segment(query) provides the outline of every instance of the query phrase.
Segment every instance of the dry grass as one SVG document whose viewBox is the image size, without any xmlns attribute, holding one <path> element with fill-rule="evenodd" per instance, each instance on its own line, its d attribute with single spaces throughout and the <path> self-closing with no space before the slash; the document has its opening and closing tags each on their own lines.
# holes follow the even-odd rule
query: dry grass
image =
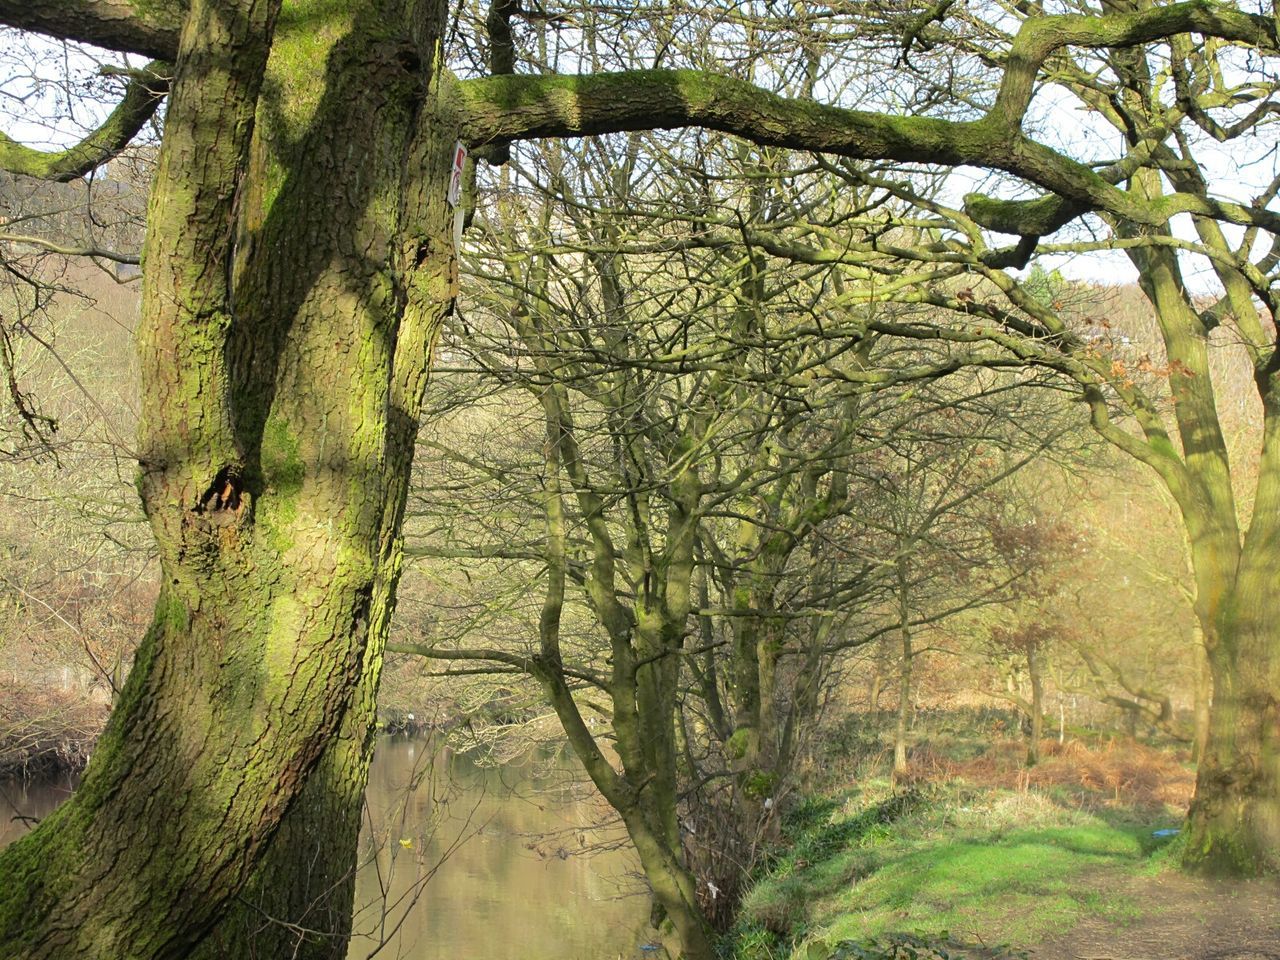
<svg viewBox="0 0 1280 960">
<path fill-rule="evenodd" d="M 1014 740 L 998 740 L 980 756 L 965 760 L 954 760 L 923 746 L 913 752 L 912 777 L 924 780 L 961 780 L 976 784 L 1019 790 L 1061 790 L 1070 793 L 1083 806 L 1101 805 L 1185 811 L 1194 791 L 1195 773 L 1171 754 L 1131 740 L 1118 739 L 1092 746 L 1077 740 L 1041 742 L 1041 763 L 1029 769 L 1025 765 L 1025 743 Z"/>
</svg>

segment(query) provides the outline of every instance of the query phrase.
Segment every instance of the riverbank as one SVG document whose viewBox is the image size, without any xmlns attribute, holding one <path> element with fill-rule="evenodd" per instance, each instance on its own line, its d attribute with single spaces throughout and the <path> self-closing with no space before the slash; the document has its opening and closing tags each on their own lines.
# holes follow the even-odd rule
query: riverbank
<svg viewBox="0 0 1280 960">
<path fill-rule="evenodd" d="M 10 680 L 0 681 L 0 778 L 22 778 L 63 773 L 77 773 L 84 768 L 110 713 L 110 704 L 100 697 L 76 689 L 46 688 Z"/>
<path fill-rule="evenodd" d="M 0 680 L 0 779 L 21 779 L 59 775 L 73 775 L 82 772 L 105 725 L 111 709 L 109 699 L 102 690 L 74 685 L 64 688 L 29 683 L 11 677 Z M 380 709 L 379 732 L 388 734 L 423 735 L 457 725 L 462 719 L 442 715 L 439 710 L 405 708 L 397 704 Z"/>
<path fill-rule="evenodd" d="M 964 761 L 921 750 L 907 787 L 895 787 L 882 769 L 868 769 L 796 806 L 786 819 L 780 852 L 757 878 L 744 901 L 732 944 L 734 960 L 828 960 L 834 958 L 1042 957 L 1053 960 L 1084 956 L 1209 957 L 1208 945 L 1215 944 L 1220 957 L 1234 943 L 1249 943 L 1255 955 L 1280 956 L 1280 884 L 1211 884 L 1179 874 L 1177 834 L 1191 785 L 1191 770 L 1173 754 L 1129 742 L 1085 743 L 1046 744 L 1046 761 L 1030 772 L 1019 767 L 1020 745 L 998 743 Z M 1149 940 L 1161 929 L 1169 939 L 1169 952 L 1125 952 L 1127 937 Z M 1230 925 L 1232 901 L 1252 911 Z"/>
</svg>

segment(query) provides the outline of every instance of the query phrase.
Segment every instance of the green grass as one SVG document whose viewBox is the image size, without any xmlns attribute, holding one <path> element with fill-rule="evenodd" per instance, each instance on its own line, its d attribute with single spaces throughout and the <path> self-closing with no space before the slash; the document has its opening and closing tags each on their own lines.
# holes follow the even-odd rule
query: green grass
<svg viewBox="0 0 1280 960">
<path fill-rule="evenodd" d="M 1111 811 L 1104 818 L 1061 803 L 1050 795 L 947 784 L 896 798 L 882 780 L 846 796 L 806 803 L 786 822 L 786 851 L 753 886 L 746 899 L 735 953 L 742 960 L 807 956 L 808 944 L 877 941 L 890 944 L 905 934 L 976 944 L 1004 942 L 1027 945 L 1064 931 L 1090 915 L 1120 922 L 1137 917 L 1138 905 L 1124 897 L 1100 892 L 1099 878 L 1154 869 L 1164 858 L 1161 844 L 1150 837 L 1153 824 Z"/>
<path fill-rule="evenodd" d="M 948 931 L 968 941 L 998 929 L 1003 940 L 1022 942 L 1063 930 L 1085 913 L 1110 912 L 1132 906 L 1108 903 L 1077 881 L 1087 868 L 1141 858 L 1140 848 L 1134 837 L 1109 827 L 1016 830 L 1002 837 L 972 836 L 943 843 L 916 845 L 905 839 L 894 844 L 894 856 L 862 880 L 820 905 L 834 915 L 824 925 L 827 938 L 838 940 L 877 937 L 896 931 Z"/>
</svg>

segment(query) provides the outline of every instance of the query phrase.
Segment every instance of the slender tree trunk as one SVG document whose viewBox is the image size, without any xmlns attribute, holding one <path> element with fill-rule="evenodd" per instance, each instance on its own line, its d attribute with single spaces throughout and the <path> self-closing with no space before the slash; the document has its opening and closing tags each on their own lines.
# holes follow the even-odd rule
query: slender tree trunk
<svg viewBox="0 0 1280 960">
<path fill-rule="evenodd" d="M 715 960 L 714 934 L 697 900 L 695 879 L 683 862 L 680 846 L 670 840 L 665 798 L 649 794 L 647 783 L 637 787 L 625 773 L 620 775 L 603 755 L 594 737 L 584 724 L 557 664 L 539 665 L 539 676 L 548 699 L 559 716 L 570 744 L 597 788 L 621 818 L 639 857 L 643 871 L 657 903 L 675 928 L 683 960 Z M 559 631 L 544 620 L 544 637 L 550 630 Z M 630 739 L 634 732 L 623 730 L 623 737 Z"/>
<path fill-rule="evenodd" d="M 649 817 L 638 807 L 628 811 L 620 811 L 654 896 L 674 928 L 680 947 L 681 960 L 715 960 L 717 954 L 714 946 L 715 936 L 697 900 L 695 879 L 667 843 L 653 828 Z"/>
<path fill-rule="evenodd" d="M 696 881 L 684 863 L 678 820 L 676 704 L 684 629 L 692 608 L 694 542 L 700 486 L 696 471 L 687 468 L 672 482 L 664 563 L 646 572 L 644 596 L 632 606 L 624 605 L 615 589 L 615 552 L 603 505 L 590 485 L 577 448 L 571 412 L 564 389 L 552 386 L 540 393 L 547 433 L 547 476 L 544 505 L 547 534 L 548 586 L 539 623 L 540 655 L 520 665 L 538 677 L 574 751 L 603 797 L 621 818 L 636 849 L 655 899 L 675 928 L 685 960 L 714 960 L 713 934 L 696 898 Z M 592 572 L 587 595 L 611 642 L 612 660 L 608 689 L 613 709 L 614 745 L 623 767 L 620 774 L 605 756 L 583 720 L 566 681 L 560 647 L 560 622 L 564 603 L 567 538 L 562 478 L 567 478 L 584 512 L 593 541 Z M 539 330 L 523 316 L 521 333 L 536 347 L 541 346 Z"/>
<path fill-rule="evenodd" d="M 873 714 L 878 715 L 880 710 L 880 704 L 883 693 L 887 654 L 886 638 L 881 638 L 876 644 L 873 660 L 873 670 L 868 695 L 869 708 Z"/>
<path fill-rule="evenodd" d="M 1043 721 L 1044 717 L 1042 655 L 1037 644 L 1032 644 L 1027 650 L 1026 658 L 1031 689 L 1030 714 L 1030 721 L 1026 761 L 1028 767 L 1036 765 L 1040 759 L 1040 744 L 1043 737 Z"/>
<path fill-rule="evenodd" d="M 725 745 L 728 762 L 736 780 L 736 803 L 739 833 L 752 838 L 766 817 L 766 800 L 771 802 L 778 785 L 778 749 L 781 739 L 776 712 L 776 675 L 781 625 L 759 616 L 746 615 L 736 619 L 732 627 L 735 639 L 733 673 L 737 681 L 733 690 L 735 731 Z M 768 608 L 767 586 L 760 593 L 744 587 L 738 605 L 749 610 L 754 602 L 758 608 Z M 753 571 L 747 578 L 759 576 Z M 768 829 L 777 829 L 774 822 Z"/>
<path fill-rule="evenodd" d="M 798 741 L 801 732 L 818 712 L 823 688 L 825 658 L 823 652 L 835 622 L 834 617 L 825 617 L 809 625 L 808 643 L 804 659 L 792 688 L 793 692 L 792 703 L 784 724 L 778 753 L 777 770 L 789 774 L 793 767 L 799 747 Z M 815 573 L 815 580 L 821 575 Z"/>
<path fill-rule="evenodd" d="M 646 619 L 642 613 L 637 630 L 637 652 L 641 660 L 652 661 L 637 670 L 635 699 L 638 731 L 637 742 L 644 756 L 643 776 L 647 777 L 646 796 L 653 820 L 661 825 L 660 831 L 667 848 L 675 854 L 682 849 L 678 818 L 677 746 L 675 736 L 675 712 L 679 662 L 680 658 L 671 654 L 660 634 L 645 640 Z"/>
<path fill-rule="evenodd" d="M 899 693 L 894 744 L 893 777 L 895 781 L 905 777 L 908 771 L 907 740 L 912 710 L 912 680 L 914 655 L 912 635 L 909 624 L 909 604 L 907 574 L 904 562 L 900 561 L 898 568 L 899 630 L 901 645 L 901 656 L 899 668 Z"/>
<path fill-rule="evenodd" d="M 909 631 L 904 630 L 901 637 L 902 645 L 902 654 L 899 670 L 899 698 L 895 726 L 893 772 L 895 780 L 904 776 L 908 773 L 907 741 L 912 708 L 912 672 L 913 658 L 912 643 Z"/>
</svg>

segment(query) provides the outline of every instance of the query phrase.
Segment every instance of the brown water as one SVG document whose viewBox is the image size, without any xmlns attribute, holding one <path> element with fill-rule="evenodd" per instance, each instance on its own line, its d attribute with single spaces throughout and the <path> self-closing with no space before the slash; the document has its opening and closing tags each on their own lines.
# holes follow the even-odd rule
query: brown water
<svg viewBox="0 0 1280 960">
<path fill-rule="evenodd" d="M 639 949 L 647 940 L 648 899 L 639 895 L 635 860 L 616 828 L 599 827 L 603 812 L 598 799 L 583 787 L 576 765 L 561 757 L 539 756 L 492 767 L 432 747 L 428 740 L 387 736 L 378 745 L 370 775 L 365 829 L 362 833 L 355 930 L 349 953 L 351 960 L 380 957 L 416 960 L 607 960 L 653 956 Z M 0 847 L 23 833 L 28 825 L 13 816 L 43 817 L 71 793 L 75 782 L 63 778 L 50 782 L 0 784 Z"/>
<path fill-rule="evenodd" d="M 54 777 L 28 781 L 14 781 L 0 780 L 0 847 L 5 846 L 29 830 L 34 819 L 41 818 L 50 812 L 73 792 L 79 781 L 79 777 L 60 775 Z"/>
</svg>

